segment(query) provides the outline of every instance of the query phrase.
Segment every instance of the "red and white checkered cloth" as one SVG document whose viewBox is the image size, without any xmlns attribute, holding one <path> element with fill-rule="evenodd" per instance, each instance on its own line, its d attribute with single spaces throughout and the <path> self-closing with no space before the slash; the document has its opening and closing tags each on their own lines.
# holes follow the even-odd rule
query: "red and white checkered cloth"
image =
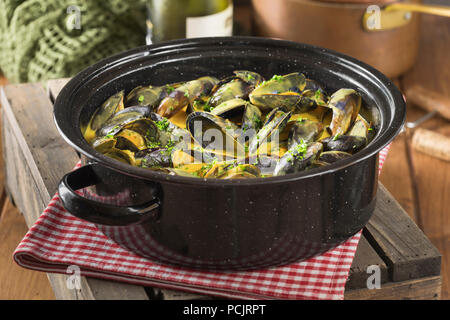
<svg viewBox="0 0 450 320">
<path fill-rule="evenodd" d="M 61 205 L 58 195 L 55 195 L 48 206 L 17 247 L 13 255 L 14 260 L 21 266 L 26 268 L 53 273 L 67 273 L 68 267 L 74 265 L 80 268 L 81 275 L 124 282 L 146 286 L 150 286 L 204 294 L 228 298 L 251 299 L 343 299 L 345 286 L 350 268 L 361 236 L 360 232 L 344 243 L 325 253 L 305 261 L 280 267 L 255 271 L 239 272 L 216 272 L 196 271 L 157 264 L 134 254 L 119 246 L 99 231 L 95 225 L 79 219 L 67 213 Z M 390 146 L 380 152 L 379 170 L 381 170 Z"/>
</svg>

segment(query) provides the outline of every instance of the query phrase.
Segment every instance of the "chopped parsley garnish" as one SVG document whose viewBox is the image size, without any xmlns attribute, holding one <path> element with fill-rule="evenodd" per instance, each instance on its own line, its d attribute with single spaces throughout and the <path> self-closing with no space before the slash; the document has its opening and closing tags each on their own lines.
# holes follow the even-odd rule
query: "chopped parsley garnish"
<svg viewBox="0 0 450 320">
<path fill-rule="evenodd" d="M 368 128 L 368 131 L 373 131 L 375 129 L 372 128 Z"/>
<path fill-rule="evenodd" d="M 269 80 L 273 81 L 271 80 L 277 81 L 281 81 L 283 77 L 279 75 L 275 75 Z"/>
<path fill-rule="evenodd" d="M 318 100 L 320 99 L 321 95 L 321 89 L 318 89 L 315 93 L 315 99 Z"/>
<path fill-rule="evenodd" d="M 184 96 L 188 98 L 189 98 L 190 95 L 188 90 L 186 89 L 184 92 Z"/>
<path fill-rule="evenodd" d="M 140 95 L 138 99 L 139 103 L 140 103 L 144 102 L 145 98 L 144 95 Z"/>
<path fill-rule="evenodd" d="M 295 147 L 295 150 L 297 153 L 295 157 L 300 160 L 302 160 L 306 152 L 308 147 L 307 143 L 303 140 L 301 140 L 299 144 Z"/>
<path fill-rule="evenodd" d="M 169 129 L 170 124 L 169 120 L 168 120 L 165 118 L 159 121 L 156 121 L 155 123 L 159 130 L 163 131 L 167 131 L 168 127 Z"/>
<path fill-rule="evenodd" d="M 255 115 L 253 118 L 253 122 L 255 123 L 257 129 L 258 128 L 259 128 L 263 126 L 262 120 L 259 117 Z"/>
<path fill-rule="evenodd" d="M 175 88 L 169 85 L 166 85 L 166 89 L 168 94 L 171 94 L 174 90 L 175 92 Z"/>
<path fill-rule="evenodd" d="M 249 74 L 247 74 L 247 80 L 254 80 L 255 78 L 253 75 Z"/>
<path fill-rule="evenodd" d="M 106 138 L 110 139 L 114 138 L 114 135 L 113 134 L 109 134 L 105 136 Z"/>
<path fill-rule="evenodd" d="M 206 104 L 203 106 L 203 110 L 205 111 L 210 112 L 215 108 L 213 106 Z"/>
<path fill-rule="evenodd" d="M 149 149 L 153 149 L 160 148 L 161 144 L 160 146 L 160 142 L 156 141 L 147 141 L 147 148 Z"/>
<path fill-rule="evenodd" d="M 337 139 L 341 136 L 340 135 L 339 133 L 335 135 L 332 140 L 334 141 L 339 140 Z"/>
</svg>

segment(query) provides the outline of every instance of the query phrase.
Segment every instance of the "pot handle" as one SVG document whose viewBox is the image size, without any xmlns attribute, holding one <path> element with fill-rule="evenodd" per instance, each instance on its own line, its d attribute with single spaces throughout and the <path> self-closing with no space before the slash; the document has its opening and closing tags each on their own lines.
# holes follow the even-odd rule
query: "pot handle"
<svg viewBox="0 0 450 320">
<path fill-rule="evenodd" d="M 412 18 L 412 12 L 422 13 L 436 15 L 446 17 L 450 17 L 450 7 L 448 6 L 428 5 L 403 2 L 395 2 L 381 8 L 377 5 L 370 5 L 367 9 L 363 16 L 362 26 L 364 30 L 370 32 L 383 31 L 400 27 L 409 23 Z"/>
<path fill-rule="evenodd" d="M 58 187 L 58 192 L 64 208 L 73 215 L 79 218 L 95 224 L 114 226 L 125 226 L 133 224 L 138 224 L 148 219 L 155 220 L 158 218 L 160 203 L 159 199 L 156 198 L 145 204 L 134 206 L 118 206 L 95 201 L 83 197 L 74 191 L 101 183 L 94 170 L 98 164 L 93 163 L 82 167 L 66 174 L 62 179 Z"/>
</svg>

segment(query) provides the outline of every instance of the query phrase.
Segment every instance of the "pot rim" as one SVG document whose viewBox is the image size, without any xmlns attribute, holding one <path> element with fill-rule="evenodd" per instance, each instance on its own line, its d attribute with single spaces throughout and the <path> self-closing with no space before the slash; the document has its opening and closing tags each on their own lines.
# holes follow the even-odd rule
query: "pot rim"
<svg viewBox="0 0 450 320">
<path fill-rule="evenodd" d="M 328 49 L 306 44 L 286 40 L 272 39 L 257 37 L 233 37 L 195 38 L 169 41 L 155 45 L 143 46 L 117 54 L 102 60 L 82 71 L 70 80 L 61 91 L 54 104 L 54 121 L 59 132 L 69 145 L 88 158 L 114 171 L 130 176 L 155 182 L 174 183 L 207 187 L 212 186 L 247 186 L 276 184 L 290 182 L 336 172 L 377 155 L 386 146 L 401 132 L 406 118 L 406 105 L 403 95 L 391 80 L 374 68 L 354 58 Z M 395 110 L 391 118 L 390 125 L 386 128 L 381 128 L 371 143 L 362 150 L 348 158 L 323 167 L 281 176 L 260 178 L 226 180 L 210 178 L 199 178 L 178 176 L 137 167 L 114 160 L 94 150 L 82 136 L 79 126 L 70 128 L 64 127 L 60 122 L 67 105 L 71 103 L 72 96 L 89 79 L 100 76 L 109 69 L 116 67 L 133 59 L 157 53 L 161 55 L 165 51 L 172 51 L 176 49 L 215 43 L 231 43 L 240 41 L 255 44 L 261 44 L 266 43 L 277 44 L 281 47 L 308 49 L 310 51 L 314 51 L 322 57 L 327 56 L 337 59 L 340 63 L 357 70 L 369 78 L 379 86 L 384 86 L 383 92 L 388 92 L 390 96 L 389 103 L 393 104 Z M 79 141 L 74 141 L 69 136 L 71 131 L 80 131 L 75 133 Z M 377 107 L 382 117 L 385 116 L 378 104 Z"/>
</svg>

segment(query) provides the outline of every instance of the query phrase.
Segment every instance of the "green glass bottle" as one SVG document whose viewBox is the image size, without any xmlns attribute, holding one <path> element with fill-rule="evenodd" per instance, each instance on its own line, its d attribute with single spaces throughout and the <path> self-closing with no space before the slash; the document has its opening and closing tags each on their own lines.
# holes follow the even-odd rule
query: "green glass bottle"
<svg viewBox="0 0 450 320">
<path fill-rule="evenodd" d="M 148 13 L 147 26 L 148 30 L 147 41 L 148 44 L 176 39 L 201 37 L 220 36 L 231 36 L 233 29 L 233 5 L 232 0 L 148 0 Z"/>
</svg>

